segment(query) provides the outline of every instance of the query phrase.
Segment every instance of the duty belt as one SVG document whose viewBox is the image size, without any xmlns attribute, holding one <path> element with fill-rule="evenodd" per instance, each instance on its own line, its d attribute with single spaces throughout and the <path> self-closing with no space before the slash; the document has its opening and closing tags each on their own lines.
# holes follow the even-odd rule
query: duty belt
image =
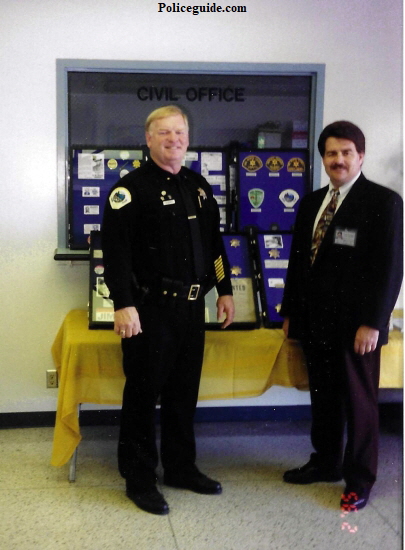
<svg viewBox="0 0 405 550">
<path fill-rule="evenodd" d="M 159 296 L 163 299 L 172 300 L 181 299 L 185 299 L 193 302 L 203 295 L 204 284 L 198 283 L 189 284 L 185 285 L 182 281 L 174 280 L 169 278 L 163 277 L 157 288 L 155 287 L 150 288 L 151 295 Z"/>
<path fill-rule="evenodd" d="M 167 290 L 163 290 L 162 293 L 165 297 L 165 294 L 174 298 L 185 298 L 192 301 L 198 299 L 200 292 L 201 288 L 201 284 L 192 284 L 190 285 L 183 286 L 180 292 L 171 292 Z"/>
</svg>

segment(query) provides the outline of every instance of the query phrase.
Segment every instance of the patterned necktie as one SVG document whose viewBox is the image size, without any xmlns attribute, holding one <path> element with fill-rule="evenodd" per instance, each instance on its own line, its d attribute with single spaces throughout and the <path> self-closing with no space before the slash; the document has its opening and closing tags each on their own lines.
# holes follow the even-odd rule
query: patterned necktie
<svg viewBox="0 0 405 550">
<path fill-rule="evenodd" d="M 338 190 L 334 190 L 332 193 L 332 197 L 330 201 L 322 213 L 320 218 L 318 222 L 313 236 L 311 250 L 311 265 L 313 264 L 321 243 L 335 213 L 339 194 L 340 194 Z"/>
</svg>

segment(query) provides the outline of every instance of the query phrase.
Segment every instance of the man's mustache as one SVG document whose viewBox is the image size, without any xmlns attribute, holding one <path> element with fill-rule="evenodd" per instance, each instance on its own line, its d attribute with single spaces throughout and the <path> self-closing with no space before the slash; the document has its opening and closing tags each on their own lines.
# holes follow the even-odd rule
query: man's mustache
<svg viewBox="0 0 405 550">
<path fill-rule="evenodd" d="M 345 166 L 344 165 L 336 163 L 335 163 L 332 165 L 331 166 L 332 169 L 336 169 L 343 168 L 344 170 Z"/>
</svg>

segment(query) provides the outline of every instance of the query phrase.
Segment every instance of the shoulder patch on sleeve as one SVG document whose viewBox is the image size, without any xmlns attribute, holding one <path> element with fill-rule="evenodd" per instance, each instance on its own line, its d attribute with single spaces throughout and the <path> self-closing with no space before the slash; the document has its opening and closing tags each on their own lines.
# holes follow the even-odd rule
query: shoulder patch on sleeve
<svg viewBox="0 0 405 550">
<path fill-rule="evenodd" d="M 123 187 L 118 187 L 111 192 L 109 199 L 110 204 L 112 209 L 119 209 L 126 205 L 130 203 L 132 199 L 129 190 Z"/>
</svg>

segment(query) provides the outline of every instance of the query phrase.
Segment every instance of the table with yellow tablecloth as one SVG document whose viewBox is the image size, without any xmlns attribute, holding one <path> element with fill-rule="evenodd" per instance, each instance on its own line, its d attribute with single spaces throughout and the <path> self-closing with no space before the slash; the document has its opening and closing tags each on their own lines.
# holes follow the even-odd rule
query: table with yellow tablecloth
<svg viewBox="0 0 405 550">
<path fill-rule="evenodd" d="M 78 406 L 83 403 L 110 405 L 121 405 L 124 380 L 120 339 L 112 330 L 99 329 L 93 330 L 88 329 L 87 310 L 72 310 L 67 314 L 52 346 L 53 359 L 58 370 L 59 389 L 51 464 L 61 466 L 69 461 L 81 439 L 78 415 Z M 259 328 L 254 330 L 224 330 L 207 331 L 199 400 L 253 397 L 261 395 L 273 385 L 277 385 L 305 390 L 308 386 L 305 364 L 299 344 L 285 339 L 282 329 Z M 402 388 L 402 335 L 398 330 L 390 334 L 390 345 L 383 347 L 381 382 L 381 387 Z"/>
</svg>

